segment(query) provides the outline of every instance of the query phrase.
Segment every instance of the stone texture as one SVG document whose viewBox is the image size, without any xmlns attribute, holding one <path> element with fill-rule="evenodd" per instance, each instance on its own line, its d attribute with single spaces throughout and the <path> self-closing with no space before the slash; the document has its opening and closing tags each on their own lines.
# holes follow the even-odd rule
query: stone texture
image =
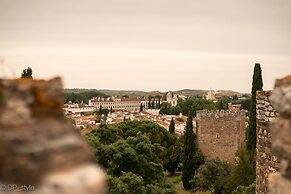
<svg viewBox="0 0 291 194">
<path fill-rule="evenodd" d="M 48 81 L 27 79 L 7 80 L 0 80 L 0 165 L 0 183 L 4 184 L 11 183 L 19 185 L 33 185 L 38 188 L 37 193 L 53 194 L 57 193 L 68 194 L 76 193 L 93 194 L 101 194 L 105 192 L 105 178 L 104 174 L 97 166 L 93 166 L 93 155 L 90 148 L 65 118 L 62 111 L 63 99 L 63 89 L 60 78 L 56 78 Z"/>
<path fill-rule="evenodd" d="M 279 163 L 277 158 L 273 155 L 272 150 L 272 137 L 271 130 L 272 126 L 271 121 L 272 119 L 277 120 L 277 113 L 274 109 L 270 101 L 270 97 L 272 93 L 271 91 L 257 91 L 257 104 L 256 108 L 257 116 L 257 145 L 256 152 L 257 156 L 256 163 L 256 194 L 268 194 L 268 182 L 270 173 L 275 172 L 279 169 Z"/>
<path fill-rule="evenodd" d="M 281 164 L 280 171 L 277 173 L 270 175 L 269 184 L 269 189 L 271 194 L 287 194 L 291 193 L 291 148 L 291 75 L 282 79 L 276 80 L 275 88 L 271 98 L 272 103 L 280 115 L 272 127 L 272 143 L 273 151 L 274 155 L 278 157 L 279 160 L 281 160 Z"/>
<path fill-rule="evenodd" d="M 222 160 L 232 164 L 236 162 L 236 152 L 244 143 L 245 138 L 246 118 L 246 114 L 244 110 L 240 111 L 207 111 L 198 111 L 196 118 L 197 127 L 196 131 L 198 140 L 199 147 L 206 157 L 209 159 L 218 157 Z"/>
</svg>

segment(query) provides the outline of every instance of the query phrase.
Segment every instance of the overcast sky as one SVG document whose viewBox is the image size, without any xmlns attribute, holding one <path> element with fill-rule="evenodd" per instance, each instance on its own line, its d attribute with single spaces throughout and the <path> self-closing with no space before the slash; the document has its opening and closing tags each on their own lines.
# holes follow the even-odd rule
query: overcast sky
<svg viewBox="0 0 291 194">
<path fill-rule="evenodd" d="M 258 62 L 262 65 L 265 89 L 272 89 L 275 79 L 291 73 L 291 0 L 286 0 L 0 0 L 0 77 L 17 77 L 27 65 L 33 68 L 35 78 L 49 78 L 55 76 L 63 76 L 65 87 L 74 88 L 120 89 L 157 90 L 167 91 L 186 88 L 195 89 L 230 89 L 243 92 L 250 92 L 252 72 L 254 64 Z"/>
</svg>

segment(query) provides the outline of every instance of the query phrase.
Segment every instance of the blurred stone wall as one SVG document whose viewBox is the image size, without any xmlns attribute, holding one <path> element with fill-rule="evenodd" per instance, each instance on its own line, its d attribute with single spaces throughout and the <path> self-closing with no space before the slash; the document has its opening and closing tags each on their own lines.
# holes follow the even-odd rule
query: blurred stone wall
<svg viewBox="0 0 291 194">
<path fill-rule="evenodd" d="M 280 171 L 275 173 L 272 173 L 269 177 L 269 193 L 274 194 L 291 194 L 291 75 L 282 79 L 276 80 L 275 88 L 271 97 L 271 101 L 275 109 L 279 112 L 279 116 L 277 120 L 273 123 L 272 128 L 272 148 L 274 155 L 278 157 L 281 162 Z"/>
<path fill-rule="evenodd" d="M 0 193 L 9 194 L 20 193 L 55 194 L 101 194 L 106 193 L 106 180 L 104 172 L 94 164 L 92 152 L 87 144 L 73 128 L 63 115 L 62 107 L 63 105 L 63 89 L 60 77 L 48 81 L 28 79 L 4 80 L 0 80 L 0 186 Z"/>
<path fill-rule="evenodd" d="M 257 113 L 257 146 L 256 152 L 257 156 L 256 165 L 256 194 L 268 194 L 268 179 L 270 173 L 275 172 L 279 169 L 279 163 L 277 157 L 274 156 L 272 152 L 272 146 L 271 123 L 275 121 L 278 116 L 272 105 L 270 101 L 270 97 L 272 93 L 271 91 L 257 91 L 257 108 L 256 106 Z"/>
</svg>

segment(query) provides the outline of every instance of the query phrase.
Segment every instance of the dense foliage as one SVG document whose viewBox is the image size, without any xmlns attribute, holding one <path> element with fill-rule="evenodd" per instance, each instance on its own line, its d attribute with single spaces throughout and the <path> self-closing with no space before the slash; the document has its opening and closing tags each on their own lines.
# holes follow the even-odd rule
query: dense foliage
<svg viewBox="0 0 291 194">
<path fill-rule="evenodd" d="M 255 194 L 256 186 L 255 181 L 254 183 L 248 186 L 241 186 L 237 187 L 237 189 L 231 193 L 234 194 Z"/>
<path fill-rule="evenodd" d="M 84 103 L 88 103 L 88 101 L 94 97 L 108 97 L 108 96 L 100 92 L 96 91 L 86 91 L 88 92 L 72 93 L 65 93 L 65 103 L 69 102 L 70 101 L 74 103 L 79 103 L 83 102 Z"/>
<path fill-rule="evenodd" d="M 237 193 L 253 194 L 255 193 L 254 188 L 253 182 L 255 182 L 255 172 L 252 165 L 248 151 L 244 148 L 237 152 L 238 162 L 237 164 L 233 166 L 227 164 L 223 162 L 218 159 L 209 160 L 204 164 L 200 166 L 191 182 L 192 184 L 192 189 L 195 191 L 209 191 L 214 194 L 239 194 Z"/>
<path fill-rule="evenodd" d="M 262 71 L 260 65 L 261 64 L 255 64 L 253 76 L 252 85 L 252 93 L 250 111 L 250 119 L 249 126 L 247 130 L 247 148 L 249 152 L 254 153 L 256 148 L 256 92 L 263 89 Z"/>
<path fill-rule="evenodd" d="M 202 155 L 199 151 L 197 143 L 197 137 L 195 133 L 193 131 L 193 125 L 192 116 L 190 115 L 187 122 L 185 129 L 184 140 L 183 152 L 182 163 L 183 163 L 182 170 L 182 180 L 184 189 L 189 190 L 192 188 L 190 181 L 192 180 L 196 172 L 200 165 L 204 163 L 204 158 Z"/>
<path fill-rule="evenodd" d="M 248 186 L 252 184 L 255 181 L 256 173 L 251 160 L 251 157 L 248 151 L 244 148 L 242 149 L 241 149 L 237 152 L 237 156 L 239 160 L 237 165 L 235 166 L 234 167 L 229 177 L 226 185 L 225 186 L 225 187 L 229 194 L 240 186 Z"/>
<path fill-rule="evenodd" d="M 154 123 L 146 121 L 129 121 L 111 125 L 104 125 L 88 134 L 86 138 L 93 148 L 96 156 L 96 161 L 105 168 L 109 176 L 110 193 L 113 194 L 151 193 L 163 194 L 164 193 L 175 193 L 171 185 L 166 180 L 164 173 L 164 166 L 172 167 L 176 164 L 169 164 L 175 162 L 176 159 L 170 158 L 174 155 L 180 155 L 178 154 L 174 154 L 175 151 L 179 153 L 179 146 L 175 145 L 179 142 L 177 138 L 166 130 L 158 125 Z"/>
<path fill-rule="evenodd" d="M 197 111 L 206 109 L 207 110 L 227 110 L 228 108 L 228 104 L 230 103 L 237 104 L 241 104 L 241 108 L 249 111 L 251 102 L 250 98 L 246 95 L 245 94 L 245 99 L 240 99 L 239 100 L 237 96 L 229 97 L 225 96 L 220 98 L 215 102 L 197 97 L 193 97 L 185 100 L 179 99 L 178 102 L 177 106 L 174 107 L 170 104 L 165 102 L 161 104 L 160 109 L 160 114 L 163 114 L 178 115 L 181 113 L 184 115 L 188 115 L 189 113 L 195 116 Z"/>
<path fill-rule="evenodd" d="M 218 159 L 213 159 L 208 161 L 204 164 L 200 166 L 192 182 L 193 182 L 193 187 L 195 191 L 208 191 L 212 192 L 213 189 L 215 194 L 219 194 L 223 192 L 224 190 L 224 186 L 230 173 L 230 169 L 228 165 L 220 160 Z"/>
<path fill-rule="evenodd" d="M 24 69 L 21 75 L 21 78 L 32 78 L 32 71 L 31 67 L 27 67 L 29 68 Z"/>
<path fill-rule="evenodd" d="M 188 115 L 189 113 L 193 115 L 196 115 L 196 111 L 205 109 L 209 110 L 213 110 L 216 109 L 215 103 L 209 100 L 204 99 L 194 97 L 196 98 L 191 98 L 186 100 L 182 100 L 180 99 L 177 106 L 173 107 L 168 103 L 162 103 L 161 106 L 160 110 L 160 114 L 164 114 L 177 115 L 181 113 L 184 115 Z"/>
</svg>

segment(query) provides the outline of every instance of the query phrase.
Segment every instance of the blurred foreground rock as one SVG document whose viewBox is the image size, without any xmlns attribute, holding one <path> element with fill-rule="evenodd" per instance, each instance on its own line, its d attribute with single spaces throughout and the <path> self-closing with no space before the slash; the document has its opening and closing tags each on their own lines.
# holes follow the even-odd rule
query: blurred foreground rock
<svg viewBox="0 0 291 194">
<path fill-rule="evenodd" d="M 20 193 L 59 194 L 101 194 L 106 193 L 106 184 L 104 172 L 92 163 L 93 156 L 89 147 L 82 139 L 77 131 L 75 131 L 63 115 L 62 107 L 63 105 L 63 89 L 60 78 L 56 78 L 48 81 L 27 79 L 7 80 L 0 80 L 0 185 L 0 193 L 5 193 L 9 194 Z M 7 191 L 7 184 L 17 185 L 17 190 Z M 22 186 L 32 186 L 31 192 L 26 191 L 19 192 L 20 189 L 26 188 Z"/>
<path fill-rule="evenodd" d="M 280 172 L 274 173 L 269 176 L 269 189 L 270 193 L 275 194 L 291 194 L 291 76 L 287 77 L 276 81 L 275 88 L 271 97 L 271 100 L 274 107 L 280 114 L 279 118 L 274 123 L 272 129 L 272 145 L 273 153 L 281 160 L 281 165 Z"/>
</svg>

